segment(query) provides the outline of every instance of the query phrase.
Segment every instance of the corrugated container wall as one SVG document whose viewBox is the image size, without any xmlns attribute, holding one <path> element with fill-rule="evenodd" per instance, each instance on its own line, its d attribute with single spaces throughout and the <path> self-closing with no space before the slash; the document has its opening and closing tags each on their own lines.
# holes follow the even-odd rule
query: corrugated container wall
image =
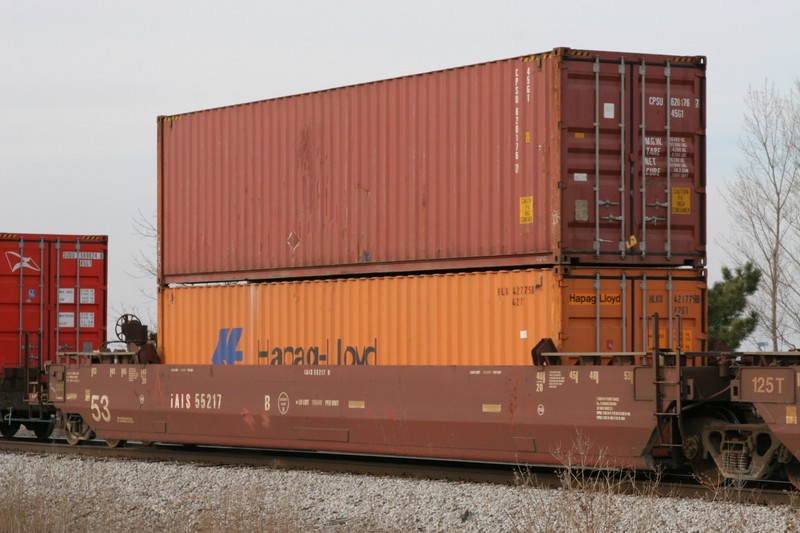
<svg viewBox="0 0 800 533">
<path fill-rule="evenodd" d="M 160 284 L 312 277 L 367 273 L 398 273 L 563 264 L 617 265 L 626 267 L 700 265 L 705 263 L 705 58 L 607 52 L 586 52 L 558 49 L 552 52 L 283 98 L 158 118 Z"/>
<path fill-rule="evenodd" d="M 616 352 L 643 351 L 652 345 L 652 332 L 643 318 L 658 312 L 663 317 L 681 315 L 680 336 L 677 321 L 660 321 L 661 347 L 680 337 L 685 352 L 705 349 L 706 282 L 703 270 L 543 268 L 530 270 L 408 276 L 175 287 L 161 290 L 159 341 L 165 364 L 325 365 L 348 364 L 387 365 L 532 365 L 532 350 L 541 338 L 551 338 L 560 352 Z"/>
<path fill-rule="evenodd" d="M 23 365 L 23 333 L 42 334 L 41 346 L 31 338 L 33 349 L 30 355 L 37 355 L 35 346 L 40 346 L 43 360 L 53 360 L 56 351 L 96 351 L 106 339 L 107 259 L 108 244 L 106 236 L 90 236 L 23 234 L 0 234 L 0 357 L 3 367 L 14 367 Z"/>
</svg>

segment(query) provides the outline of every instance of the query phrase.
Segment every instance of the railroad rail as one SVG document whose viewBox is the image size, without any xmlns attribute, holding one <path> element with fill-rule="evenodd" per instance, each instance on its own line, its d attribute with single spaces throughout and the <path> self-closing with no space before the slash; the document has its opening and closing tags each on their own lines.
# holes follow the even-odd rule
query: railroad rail
<svg viewBox="0 0 800 533">
<path fill-rule="evenodd" d="M 762 505 L 798 505 L 798 495 L 789 482 L 733 483 L 717 487 L 709 487 L 702 484 L 690 473 L 668 472 L 656 476 L 651 472 L 637 473 L 619 470 L 595 471 L 547 466 L 524 466 L 520 465 L 429 460 L 249 448 L 190 445 L 130 443 L 123 447 L 112 447 L 102 440 L 87 441 L 81 446 L 70 445 L 59 436 L 44 443 L 32 437 L 19 436 L 12 439 L 0 439 L 0 453 L 52 454 L 110 460 L 126 460 L 177 463 L 309 471 L 370 476 L 509 485 L 549 489 L 614 491 L 623 494 L 643 495 Z"/>
</svg>

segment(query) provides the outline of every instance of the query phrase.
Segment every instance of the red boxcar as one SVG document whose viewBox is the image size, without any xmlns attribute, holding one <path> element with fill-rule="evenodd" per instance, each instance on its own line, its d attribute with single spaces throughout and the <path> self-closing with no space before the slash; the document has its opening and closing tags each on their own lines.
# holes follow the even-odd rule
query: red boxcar
<svg viewBox="0 0 800 533">
<path fill-rule="evenodd" d="M 627 266 L 701 266 L 705 261 L 705 58 L 558 49 L 550 52 L 331 90 L 158 118 L 159 225 L 162 284 L 484 268 L 516 268 L 536 264 L 581 264 Z"/>
<path fill-rule="evenodd" d="M 0 234 L 0 361 L 4 369 L 24 366 L 24 336 L 27 332 L 34 339 L 41 335 L 41 342 L 32 339 L 30 357 L 41 355 L 44 360 L 52 360 L 56 351 L 95 351 L 106 339 L 107 259 L 108 240 L 106 236 L 90 236 L 23 234 Z"/>
</svg>

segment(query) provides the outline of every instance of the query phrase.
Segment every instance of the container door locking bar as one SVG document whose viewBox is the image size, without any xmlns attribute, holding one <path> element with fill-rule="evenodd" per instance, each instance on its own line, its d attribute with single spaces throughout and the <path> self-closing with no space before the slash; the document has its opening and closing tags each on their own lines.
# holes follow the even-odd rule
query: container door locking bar
<svg viewBox="0 0 800 533">
<path fill-rule="evenodd" d="M 593 70 L 595 78 L 595 98 L 594 135 L 595 139 L 594 148 L 594 157 L 595 175 L 594 179 L 595 229 L 594 249 L 596 258 L 599 258 L 603 242 L 614 242 L 601 237 L 600 221 L 619 223 L 620 235 L 617 248 L 622 258 L 626 255 L 627 248 L 625 206 L 625 194 L 626 190 L 625 177 L 625 80 L 625 62 L 623 58 L 618 68 L 620 76 L 620 119 L 619 123 L 620 133 L 620 183 L 618 189 L 619 201 L 615 201 L 607 197 L 601 200 L 600 127 L 601 108 L 600 93 L 600 64 L 598 57 L 593 64 Z M 619 214 L 609 213 L 601 216 L 601 209 L 609 209 L 619 206 Z"/>
<path fill-rule="evenodd" d="M 671 201 L 672 140 L 671 131 L 671 118 L 672 112 L 671 103 L 671 67 L 668 61 L 665 67 L 664 72 L 666 87 L 666 121 L 665 125 L 666 145 L 666 182 L 664 188 L 665 200 L 654 199 L 651 203 L 647 203 L 648 153 L 647 149 L 646 118 L 646 67 L 644 59 L 639 69 L 641 84 L 641 146 L 641 176 L 642 184 L 640 188 L 641 198 L 642 220 L 640 249 L 644 257 L 647 252 L 647 224 L 654 225 L 665 223 L 666 234 L 664 244 L 664 249 L 667 261 L 671 259 L 671 212 L 672 208 Z M 654 178 L 659 173 L 653 172 Z M 648 207 L 653 210 L 648 214 Z"/>
</svg>

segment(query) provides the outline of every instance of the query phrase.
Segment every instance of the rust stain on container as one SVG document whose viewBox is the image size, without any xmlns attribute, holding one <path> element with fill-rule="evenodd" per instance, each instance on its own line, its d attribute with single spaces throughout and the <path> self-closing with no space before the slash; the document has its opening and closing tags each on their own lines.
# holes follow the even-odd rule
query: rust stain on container
<svg viewBox="0 0 800 533">
<path fill-rule="evenodd" d="M 541 338 L 551 338 L 561 352 L 613 352 L 644 351 L 647 347 L 649 326 L 642 318 L 657 312 L 662 318 L 662 347 L 670 336 L 683 342 L 683 351 L 699 351 L 705 347 L 706 282 L 703 271 L 685 270 L 596 268 L 546 268 L 530 270 L 202 286 L 161 289 L 160 338 L 165 364 L 306 365 L 313 368 L 329 365 L 532 365 L 531 351 Z M 681 315 L 680 336 L 677 321 L 665 317 Z M 327 372 L 319 367 L 308 372 Z"/>
<path fill-rule="evenodd" d="M 512 268 L 543 264 L 596 264 L 638 266 L 704 265 L 705 258 L 705 59 L 629 53 L 587 52 L 558 49 L 552 52 L 317 92 L 159 118 L 158 126 L 160 284 L 452 270 L 467 268 Z"/>
</svg>

